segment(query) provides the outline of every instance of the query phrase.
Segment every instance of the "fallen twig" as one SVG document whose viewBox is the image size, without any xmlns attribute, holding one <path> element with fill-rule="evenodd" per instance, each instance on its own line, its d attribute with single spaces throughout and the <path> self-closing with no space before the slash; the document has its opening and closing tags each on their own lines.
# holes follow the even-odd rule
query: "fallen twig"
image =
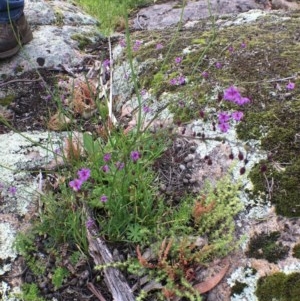
<svg viewBox="0 0 300 301">
<path fill-rule="evenodd" d="M 9 84 L 21 82 L 30 82 L 28 83 L 42 81 L 43 79 L 41 78 L 37 78 L 39 79 L 15 79 L 8 81 L 0 83 L 0 87 L 2 87 Z"/>
<path fill-rule="evenodd" d="M 129 286 L 120 270 L 114 267 L 108 267 L 104 269 L 104 280 L 108 288 L 111 293 L 114 300 L 130 301 L 134 301 L 135 299 L 131 289 Z M 89 253 L 93 258 L 96 265 L 108 265 L 113 263 L 113 258 L 103 239 L 96 234 L 100 232 L 97 228 L 95 224 L 92 229 L 87 229 L 87 237 L 89 245 Z M 87 213 L 87 219 L 91 219 L 89 215 Z"/>
<path fill-rule="evenodd" d="M 106 301 L 106 300 L 102 295 L 95 287 L 91 282 L 88 282 L 87 285 L 88 289 L 101 301 Z"/>
</svg>

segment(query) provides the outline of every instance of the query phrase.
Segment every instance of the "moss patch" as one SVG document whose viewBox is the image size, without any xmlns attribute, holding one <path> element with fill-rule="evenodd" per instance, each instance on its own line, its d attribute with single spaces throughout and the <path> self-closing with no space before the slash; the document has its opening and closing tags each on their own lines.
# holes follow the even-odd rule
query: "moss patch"
<svg viewBox="0 0 300 301">
<path fill-rule="evenodd" d="M 295 245 L 293 249 L 293 256 L 296 258 L 300 259 L 300 243 L 299 243 Z"/>
<path fill-rule="evenodd" d="M 231 296 L 235 295 L 233 294 L 239 295 L 243 292 L 244 288 L 248 286 L 247 284 L 242 282 L 236 281 L 234 285 L 231 289 Z"/>
<path fill-rule="evenodd" d="M 294 273 L 287 275 L 283 273 L 276 273 L 270 276 L 263 277 L 258 280 L 258 284 L 256 292 L 259 301 L 269 301 L 273 300 L 288 301 L 298 301 L 300 294 L 300 273 Z"/>
<path fill-rule="evenodd" d="M 92 42 L 88 37 L 81 34 L 75 34 L 71 36 L 72 39 L 78 42 L 78 48 L 81 50 L 85 49 L 88 45 L 92 44 Z"/>
<path fill-rule="evenodd" d="M 2 98 L 0 98 L 0 105 L 3 106 L 7 106 L 13 102 L 15 98 L 15 95 L 11 94 L 8 94 L 6 97 Z"/>
<path fill-rule="evenodd" d="M 275 263 L 279 260 L 283 259 L 288 255 L 289 247 L 283 246 L 281 242 L 277 242 L 280 236 L 280 232 L 273 232 L 269 234 L 265 233 L 262 233 L 253 237 L 250 241 L 247 253 L 245 254 L 249 257 L 253 257 L 259 259 L 265 259 L 270 262 Z"/>
</svg>

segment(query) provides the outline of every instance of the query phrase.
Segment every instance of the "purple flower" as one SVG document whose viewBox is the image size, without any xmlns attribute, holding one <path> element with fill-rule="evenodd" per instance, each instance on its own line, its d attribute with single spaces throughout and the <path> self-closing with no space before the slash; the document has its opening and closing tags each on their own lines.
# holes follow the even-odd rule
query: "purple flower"
<svg viewBox="0 0 300 301">
<path fill-rule="evenodd" d="M 81 179 L 74 179 L 74 180 L 69 182 L 69 186 L 75 191 L 77 191 L 75 192 L 79 191 L 83 182 Z"/>
<path fill-rule="evenodd" d="M 119 42 L 120 46 L 123 48 L 127 47 L 126 46 L 126 42 L 125 39 L 121 39 Z"/>
<path fill-rule="evenodd" d="M 12 186 L 8 188 L 8 192 L 12 195 L 14 196 L 16 194 L 17 190 L 17 188 L 13 186 Z"/>
<path fill-rule="evenodd" d="M 293 90 L 295 87 L 295 83 L 291 82 L 290 82 L 286 85 L 286 89 L 291 90 Z"/>
<path fill-rule="evenodd" d="M 103 66 L 106 70 L 107 69 L 110 67 L 110 60 L 109 59 L 105 59 L 103 62 Z"/>
<path fill-rule="evenodd" d="M 239 120 L 243 119 L 244 115 L 244 113 L 240 111 L 236 111 L 232 113 L 232 118 L 237 121 L 241 121 Z"/>
<path fill-rule="evenodd" d="M 138 51 L 142 43 L 142 41 L 138 40 L 136 40 L 134 45 L 133 48 L 134 51 Z"/>
<path fill-rule="evenodd" d="M 234 50 L 233 46 L 229 46 L 228 49 L 229 52 L 232 53 L 234 52 Z"/>
<path fill-rule="evenodd" d="M 140 157 L 140 153 L 137 151 L 132 151 L 130 155 L 131 158 L 133 162 L 136 162 Z"/>
<path fill-rule="evenodd" d="M 221 112 L 220 114 L 219 112 L 218 118 L 220 123 L 224 123 L 228 121 L 229 121 L 230 117 L 230 115 L 225 112 Z"/>
<path fill-rule="evenodd" d="M 184 85 L 186 82 L 186 80 L 184 76 L 183 75 L 179 75 L 181 76 L 177 77 L 177 81 L 179 85 Z"/>
<path fill-rule="evenodd" d="M 223 132 L 227 132 L 230 127 L 228 123 L 224 122 L 225 123 L 220 123 L 218 126 L 221 131 Z"/>
<path fill-rule="evenodd" d="M 175 63 L 178 64 L 180 64 L 182 62 L 182 58 L 180 57 L 176 57 L 175 59 Z"/>
<path fill-rule="evenodd" d="M 156 46 L 156 50 L 159 50 L 163 48 L 163 45 L 160 43 L 159 42 Z"/>
<path fill-rule="evenodd" d="M 103 195 L 100 197 L 100 201 L 103 202 L 107 202 L 108 201 L 108 197 L 105 195 Z"/>
<path fill-rule="evenodd" d="M 147 90 L 146 89 L 142 89 L 140 92 L 141 96 L 144 98 L 146 98 L 147 94 Z"/>
<path fill-rule="evenodd" d="M 207 71 L 203 71 L 201 75 L 205 78 L 208 78 L 209 74 Z"/>
<path fill-rule="evenodd" d="M 217 69 L 221 69 L 222 68 L 222 64 L 220 62 L 216 62 L 215 66 Z"/>
<path fill-rule="evenodd" d="M 170 85 L 177 85 L 177 80 L 178 79 L 174 78 L 170 80 Z"/>
<path fill-rule="evenodd" d="M 104 153 L 103 160 L 106 162 L 110 161 L 111 157 L 111 154 L 110 153 L 106 153 L 105 155 Z"/>
<path fill-rule="evenodd" d="M 246 48 L 246 43 L 244 42 L 241 43 L 241 48 Z"/>
<path fill-rule="evenodd" d="M 230 86 L 229 88 L 224 91 L 224 99 L 226 100 L 235 102 L 238 98 L 241 98 L 241 96 L 237 88 L 233 86 Z"/>
<path fill-rule="evenodd" d="M 143 107 L 143 112 L 146 114 L 150 112 L 151 111 L 150 107 L 149 107 L 145 105 Z"/>
<path fill-rule="evenodd" d="M 109 172 L 110 169 L 108 165 L 104 165 L 103 167 L 102 165 L 102 171 L 106 173 Z"/>
<path fill-rule="evenodd" d="M 90 220 L 89 218 L 86 222 L 86 228 L 90 230 L 92 228 L 95 226 L 95 221 L 94 220 L 90 218 Z"/>
<path fill-rule="evenodd" d="M 62 148 L 61 147 L 57 147 L 54 151 L 55 154 L 59 154 L 62 153 Z"/>
<path fill-rule="evenodd" d="M 115 165 L 118 170 L 122 170 L 124 168 L 125 164 L 123 162 L 119 162 L 119 161 L 115 163 Z"/>
<path fill-rule="evenodd" d="M 90 176 L 91 172 L 91 170 L 87 168 L 84 168 L 80 169 L 77 173 L 77 174 L 79 178 L 82 182 L 87 181 Z"/>
<path fill-rule="evenodd" d="M 239 98 L 238 96 L 234 102 L 239 105 L 243 105 L 251 101 L 250 100 L 250 99 L 246 97 L 242 97 L 240 96 Z"/>
</svg>

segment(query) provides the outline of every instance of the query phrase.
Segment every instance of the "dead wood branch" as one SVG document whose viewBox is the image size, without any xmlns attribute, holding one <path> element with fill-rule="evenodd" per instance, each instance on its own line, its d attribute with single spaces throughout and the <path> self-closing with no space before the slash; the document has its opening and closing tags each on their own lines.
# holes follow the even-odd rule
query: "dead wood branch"
<svg viewBox="0 0 300 301">
<path fill-rule="evenodd" d="M 114 300 L 119 301 L 119 300 L 126 301 L 134 301 L 135 299 L 131 289 L 126 281 L 124 276 L 117 268 L 111 267 L 106 267 L 104 271 L 105 282 L 108 288 L 111 293 Z M 106 245 L 102 238 L 96 235 L 100 231 L 96 231 L 87 229 L 87 236 L 89 244 L 89 253 L 93 258 L 96 265 L 108 265 L 113 263 L 112 255 Z M 92 235 L 91 231 L 94 233 Z"/>
</svg>

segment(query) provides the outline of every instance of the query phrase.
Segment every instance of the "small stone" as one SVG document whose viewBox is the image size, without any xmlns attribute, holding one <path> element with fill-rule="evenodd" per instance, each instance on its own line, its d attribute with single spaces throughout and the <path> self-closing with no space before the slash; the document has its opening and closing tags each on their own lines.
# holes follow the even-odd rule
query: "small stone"
<svg viewBox="0 0 300 301">
<path fill-rule="evenodd" d="M 196 179 L 193 178 L 189 180 L 189 183 L 192 184 L 196 183 Z"/>
<path fill-rule="evenodd" d="M 182 164 L 180 164 L 179 167 L 180 170 L 183 171 L 186 169 L 186 166 Z"/>
<path fill-rule="evenodd" d="M 185 178 L 184 177 L 183 182 L 184 184 L 188 184 L 189 182 L 189 180 Z"/>
<path fill-rule="evenodd" d="M 47 281 L 42 281 L 44 282 L 39 283 L 39 287 L 42 289 L 45 289 L 47 286 Z"/>
<path fill-rule="evenodd" d="M 197 147 L 193 145 L 193 146 L 190 147 L 190 152 L 193 153 L 196 151 Z"/>
<path fill-rule="evenodd" d="M 186 164 L 187 168 L 191 169 L 192 167 L 193 169 L 193 162 L 189 162 Z"/>
<path fill-rule="evenodd" d="M 187 174 L 186 173 L 185 178 L 190 179 L 193 177 L 189 174 Z"/>
<path fill-rule="evenodd" d="M 166 185 L 165 184 L 161 184 L 160 187 L 160 191 L 165 192 L 166 190 Z"/>
<path fill-rule="evenodd" d="M 184 163 L 185 161 L 186 163 L 194 160 L 195 156 L 192 154 L 187 155 L 184 159 Z"/>
<path fill-rule="evenodd" d="M 181 150 L 182 146 L 180 143 L 176 143 L 178 144 L 175 144 L 175 151 L 179 152 L 177 151 Z"/>
<path fill-rule="evenodd" d="M 84 271 L 80 274 L 80 278 L 83 280 L 84 280 L 88 279 L 89 275 L 89 272 L 90 271 L 86 270 Z"/>
</svg>

